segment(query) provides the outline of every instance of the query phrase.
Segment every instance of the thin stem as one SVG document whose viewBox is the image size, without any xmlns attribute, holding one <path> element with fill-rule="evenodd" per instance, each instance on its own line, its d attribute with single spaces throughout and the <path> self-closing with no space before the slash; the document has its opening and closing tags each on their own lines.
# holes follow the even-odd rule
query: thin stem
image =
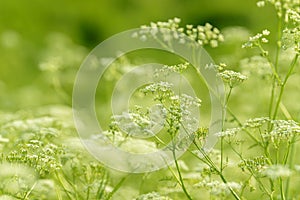
<svg viewBox="0 0 300 200">
<path fill-rule="evenodd" d="M 222 131 L 223 129 L 226 115 L 225 117 L 226 114 L 225 113 L 226 109 L 227 111 L 227 106 L 229 102 L 230 96 L 231 96 L 233 87 L 231 85 L 229 88 L 229 91 L 224 103 L 224 112 L 222 112 Z M 220 170 L 222 173 L 223 169 L 224 151 L 224 143 L 223 145 L 224 141 L 222 140 L 224 140 L 222 136 L 221 139 L 220 143 L 221 147 L 221 153 L 220 166 Z"/>
<path fill-rule="evenodd" d="M 233 112 L 229 107 L 227 107 L 227 111 L 233 118 L 237 123 L 239 127 L 243 127 L 243 124 L 241 122 L 236 116 Z M 249 137 L 259 145 L 263 147 L 264 147 L 262 143 L 256 138 L 247 130 L 246 129 L 244 130 Z"/>
<path fill-rule="evenodd" d="M 282 200 L 286 200 L 283 187 L 283 182 L 281 177 L 279 180 L 280 188 L 280 192 L 281 198 Z"/>
<path fill-rule="evenodd" d="M 223 182 L 223 183 L 227 184 L 228 183 L 226 179 L 222 173 L 217 167 L 214 163 L 209 157 L 204 150 L 199 147 L 195 141 L 193 141 L 193 142 L 198 150 L 199 150 L 204 157 L 210 165 L 208 166 L 211 167 L 217 172 L 217 173 L 220 177 Z M 231 193 L 236 200 L 240 200 L 241 199 L 237 193 L 229 186 L 228 187 Z M 201 160 L 203 160 L 197 155 L 195 156 Z"/>
<path fill-rule="evenodd" d="M 178 162 L 176 158 L 176 150 L 175 152 L 176 146 L 175 148 L 174 140 L 172 140 L 173 145 L 172 152 L 176 168 L 179 178 L 180 183 L 183 191 L 188 199 L 191 200 L 192 200 L 192 197 L 191 197 L 186 189 L 182 176 Z"/>
<path fill-rule="evenodd" d="M 126 179 L 131 175 L 129 173 L 128 175 L 122 178 L 113 189 L 108 195 L 109 196 L 105 199 L 110 200 L 112 197 L 118 190 L 122 185 Z"/>
<path fill-rule="evenodd" d="M 282 112 L 286 118 L 288 120 L 292 120 L 293 118 L 283 103 L 281 101 L 280 106 L 280 108 Z"/>
<path fill-rule="evenodd" d="M 86 200 L 89 200 L 90 196 L 90 192 L 91 186 L 89 184 L 87 187 L 86 198 Z"/>
<path fill-rule="evenodd" d="M 55 172 L 55 175 L 59 183 L 62 187 L 69 199 L 72 199 L 70 200 L 75 199 L 68 193 L 72 193 L 71 192 L 67 190 L 58 173 L 59 172 Z"/>
<path fill-rule="evenodd" d="M 288 160 L 288 158 L 290 154 L 291 146 L 292 145 L 289 141 L 287 148 L 287 150 L 284 156 L 283 161 L 283 165 L 286 165 Z"/>
<path fill-rule="evenodd" d="M 286 84 L 294 69 L 298 60 L 299 54 L 296 54 L 291 64 L 290 63 L 290 67 L 288 72 L 285 77 L 284 81 L 281 83 L 279 95 L 277 100 L 274 112 L 272 119 L 275 120 L 277 116 L 278 110 L 283 94 Z"/>
<path fill-rule="evenodd" d="M 295 141 L 296 137 L 293 137 L 290 148 L 289 159 L 289 168 L 292 168 L 294 156 L 295 154 Z M 286 182 L 285 193 L 288 200 L 289 189 L 290 183 L 290 177 L 288 177 Z M 287 157 L 286 159 L 288 159 Z"/>
<path fill-rule="evenodd" d="M 278 73 L 276 68 L 269 56 L 264 56 L 267 60 L 271 68 L 273 74 L 277 80 L 279 84 L 280 82 L 280 85 L 282 81 L 281 80 Z M 260 51 L 265 52 L 265 51 L 261 45 L 262 44 L 258 44 L 258 49 L 259 47 Z"/>
<path fill-rule="evenodd" d="M 271 95 L 269 105 L 269 110 L 268 115 L 270 120 L 272 117 L 272 113 L 274 102 L 275 95 L 276 81 L 275 77 L 273 76 L 272 80 L 272 84 Z M 269 124 L 268 128 L 270 129 L 271 124 L 269 122 Z"/>
<path fill-rule="evenodd" d="M 222 136 L 220 141 L 221 145 L 220 143 L 221 146 L 221 149 L 220 154 L 221 152 L 220 165 L 220 171 L 222 174 L 223 168 L 223 162 L 224 156 L 223 145 L 224 141 L 222 140 L 224 140 Z"/>
<path fill-rule="evenodd" d="M 35 182 L 28 192 L 26 194 L 23 199 L 24 200 L 26 200 L 29 196 L 35 187 L 37 183 L 38 182 Z"/>
<path fill-rule="evenodd" d="M 278 70 L 279 58 L 281 47 L 282 30 L 282 16 L 278 16 L 277 31 L 277 46 L 276 51 L 275 64 L 275 68 L 276 72 Z"/>
<path fill-rule="evenodd" d="M 182 176 L 178 162 L 176 156 L 176 146 L 175 146 L 173 134 L 170 134 L 172 143 L 172 153 L 175 164 L 176 169 L 179 177 L 175 176 L 175 175 L 172 170 L 170 171 L 174 174 L 175 178 L 179 181 L 179 183 L 181 186 L 184 193 L 189 200 L 192 200 L 192 198 L 189 194 L 185 186 Z M 167 123 L 170 127 L 172 126 L 171 121 L 170 123 L 167 119 L 166 121 Z M 188 133 L 186 129 L 183 129 L 187 132 L 185 133 Z"/>
<path fill-rule="evenodd" d="M 278 16 L 277 31 L 277 45 L 276 49 L 275 64 L 275 69 L 276 73 L 278 72 L 279 58 L 281 47 L 282 29 L 282 16 L 280 16 L 276 15 Z M 269 117 L 271 120 L 272 114 L 272 110 L 273 110 L 275 95 L 276 83 L 276 79 L 273 75 L 272 82 L 272 87 L 270 100 L 269 107 Z M 270 130 L 272 126 L 270 122 L 268 125 L 268 130 Z"/>
</svg>

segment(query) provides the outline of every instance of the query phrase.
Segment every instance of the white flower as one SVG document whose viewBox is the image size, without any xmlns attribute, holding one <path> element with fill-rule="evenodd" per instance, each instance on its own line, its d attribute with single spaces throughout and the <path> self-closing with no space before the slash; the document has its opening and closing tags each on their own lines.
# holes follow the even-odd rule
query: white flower
<svg viewBox="0 0 300 200">
<path fill-rule="evenodd" d="M 216 133 L 215 135 L 218 137 L 224 137 L 228 136 L 227 137 L 236 135 L 240 130 L 240 128 L 230 128 L 232 129 L 228 129 L 224 131 Z"/>
<path fill-rule="evenodd" d="M 222 196 L 227 195 L 230 193 L 230 189 L 235 190 L 240 190 L 242 187 L 242 185 L 236 182 L 229 182 L 225 183 L 218 181 L 214 181 L 204 180 L 200 182 L 194 185 L 194 186 L 198 187 L 202 187 L 206 188 L 210 190 L 211 195 L 218 196 Z"/>
<path fill-rule="evenodd" d="M 263 36 L 264 35 L 267 36 L 270 34 L 270 31 L 266 29 L 262 31 Z"/>
<path fill-rule="evenodd" d="M 269 121 L 269 118 L 267 117 L 261 117 L 259 118 L 255 118 L 247 120 L 244 125 L 245 128 L 258 128 L 262 126 L 264 124 Z"/>
<path fill-rule="evenodd" d="M 287 166 L 279 165 L 270 165 L 272 166 L 268 166 L 262 173 L 264 175 L 273 180 L 277 179 L 278 178 L 283 178 L 291 176 L 292 172 Z"/>
<path fill-rule="evenodd" d="M 265 5 L 265 1 L 258 1 L 257 4 L 258 7 L 264 7 Z"/>
<path fill-rule="evenodd" d="M 262 38 L 261 42 L 262 40 L 262 43 L 268 43 L 269 42 L 266 38 Z"/>
</svg>

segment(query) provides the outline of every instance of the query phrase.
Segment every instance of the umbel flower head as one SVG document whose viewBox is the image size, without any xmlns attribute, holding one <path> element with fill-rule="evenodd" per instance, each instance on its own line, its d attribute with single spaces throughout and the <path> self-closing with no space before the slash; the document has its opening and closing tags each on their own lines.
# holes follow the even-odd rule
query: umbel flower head
<svg viewBox="0 0 300 200">
<path fill-rule="evenodd" d="M 227 65 L 224 63 L 220 63 L 219 65 L 215 64 L 207 65 L 206 68 L 212 68 L 217 72 L 217 76 L 218 76 L 222 79 L 224 83 L 228 84 L 229 87 L 232 88 L 238 85 L 246 80 L 247 80 L 247 76 L 244 75 L 238 72 L 234 72 L 236 71 L 226 69 Z"/>
<path fill-rule="evenodd" d="M 242 187 L 243 186 L 239 183 L 235 182 L 228 182 L 226 183 L 215 180 L 214 181 L 205 179 L 204 180 L 194 185 L 194 186 L 199 187 L 203 187 L 209 190 L 211 195 L 217 197 L 224 197 L 230 194 L 230 189 L 236 190 L 240 190 Z"/>
<path fill-rule="evenodd" d="M 267 36 L 271 35 L 270 34 L 270 31 L 266 29 L 261 32 L 262 33 L 257 33 L 255 36 L 249 37 L 249 41 L 241 46 L 243 47 L 241 48 L 249 48 L 258 47 L 265 43 L 268 43 L 269 42 L 267 38 Z"/>
<path fill-rule="evenodd" d="M 268 159 L 266 157 L 262 156 L 258 156 L 256 157 L 245 159 L 244 159 L 237 165 L 243 170 L 241 171 L 245 171 L 247 170 L 251 172 L 252 173 L 261 173 L 266 167 L 268 163 Z"/>
<path fill-rule="evenodd" d="M 273 127 L 272 131 L 268 132 L 264 132 L 266 133 L 263 135 L 265 138 L 269 138 L 272 142 L 275 148 L 278 148 L 280 143 L 285 142 L 291 143 L 293 140 L 293 138 L 299 136 L 300 132 L 300 127 L 298 123 L 292 120 L 272 120 L 271 123 L 273 126 Z"/>
<path fill-rule="evenodd" d="M 172 40 L 177 40 L 181 43 L 186 43 L 186 37 L 190 38 L 192 41 L 196 41 L 201 46 L 207 45 L 213 48 L 218 47 L 219 43 L 224 41 L 224 37 L 221 33 L 220 30 L 208 23 L 203 26 L 199 25 L 195 27 L 192 25 L 186 25 L 186 27 L 181 27 L 179 26 L 181 19 L 175 17 L 174 19 L 170 19 L 164 23 L 160 21 L 155 23 L 151 21 L 150 25 L 145 25 L 141 26 L 141 30 L 133 34 L 133 37 L 137 37 L 143 40 L 147 40 L 148 37 L 151 37 L 157 39 L 161 36 L 164 43 L 168 43 Z"/>
</svg>

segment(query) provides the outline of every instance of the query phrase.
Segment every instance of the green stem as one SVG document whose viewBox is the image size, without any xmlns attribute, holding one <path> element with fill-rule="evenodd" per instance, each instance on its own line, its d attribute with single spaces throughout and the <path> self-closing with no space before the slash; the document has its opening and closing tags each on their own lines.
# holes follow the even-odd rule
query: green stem
<svg viewBox="0 0 300 200">
<path fill-rule="evenodd" d="M 239 127 L 243 127 L 243 124 L 241 122 L 236 116 L 233 112 L 229 107 L 227 107 L 227 111 L 233 118 L 237 123 Z M 259 146 L 264 147 L 262 143 L 256 138 L 247 130 L 246 129 L 244 130 L 249 137 L 259 145 Z"/>
<path fill-rule="evenodd" d="M 274 112 L 272 119 L 275 120 L 277 116 L 278 110 L 283 94 L 286 84 L 294 69 L 298 60 L 299 54 L 296 54 L 296 55 L 293 60 L 291 64 L 290 65 L 289 71 L 288 72 L 285 77 L 284 81 L 281 83 L 279 95 L 277 100 Z"/>
<path fill-rule="evenodd" d="M 129 173 L 128 175 L 122 178 L 113 189 L 108 195 L 109 196 L 105 199 L 110 200 L 112 197 L 118 190 L 122 185 L 126 179 L 131 175 Z"/>
<path fill-rule="evenodd" d="M 281 15 L 278 19 L 277 30 L 277 46 L 276 50 L 275 65 L 275 70 L 278 71 L 279 58 L 281 47 L 282 30 L 282 17 Z"/>
<path fill-rule="evenodd" d="M 222 112 L 222 131 L 223 131 L 225 119 L 226 117 L 225 115 L 229 101 L 230 97 L 231 96 L 233 87 L 231 85 L 229 88 L 229 91 L 224 103 L 224 112 Z M 221 139 L 220 143 L 221 147 L 221 154 L 220 165 L 220 169 L 221 173 L 223 171 L 224 149 L 224 140 L 223 142 L 224 138 L 222 136 Z"/>
<path fill-rule="evenodd" d="M 220 154 L 221 152 L 220 165 L 220 171 L 222 174 L 223 170 L 223 162 L 224 156 L 223 145 L 224 141 L 222 140 L 224 140 L 222 136 L 221 138 L 221 143 L 220 141 L 221 145 L 220 143 L 221 147 L 221 149 Z"/>
<path fill-rule="evenodd" d="M 273 74 L 277 80 L 279 84 L 280 82 L 280 85 L 282 81 L 281 80 L 277 71 L 276 67 L 273 63 L 269 56 L 265 55 L 267 56 L 264 56 L 267 60 L 271 68 Z M 265 51 L 261 45 L 262 44 L 258 44 L 258 49 L 259 47 L 260 51 L 265 52 Z"/>
<path fill-rule="evenodd" d="M 99 184 L 96 194 L 96 199 L 103 199 L 103 197 L 105 194 L 105 190 L 108 180 L 107 182 L 108 177 L 107 173 L 105 173 L 102 178 Z M 115 189 L 116 188 L 112 189 L 115 190 Z"/>
<path fill-rule="evenodd" d="M 274 76 L 273 75 L 271 94 L 269 105 L 269 110 L 268 115 L 270 120 L 272 117 L 272 113 L 274 101 L 275 96 L 276 80 Z M 269 130 L 271 126 L 271 123 L 269 123 L 268 128 Z"/>
<path fill-rule="evenodd" d="M 279 179 L 280 187 L 280 192 L 281 198 L 282 200 L 286 200 L 283 187 L 283 183 L 282 178 Z"/>
<path fill-rule="evenodd" d="M 185 193 L 186 197 L 190 200 L 192 200 L 192 198 L 186 189 L 182 176 L 178 162 L 176 158 L 176 148 L 174 142 L 174 140 L 172 140 L 173 145 L 172 152 L 176 168 L 179 178 L 180 184 L 184 193 Z"/>
<path fill-rule="evenodd" d="M 261 187 L 266 193 L 270 198 L 271 199 L 272 199 L 272 195 L 267 189 L 264 185 L 259 178 L 260 177 L 255 176 L 255 174 L 251 168 L 247 167 L 247 168 L 250 173 L 255 179 L 259 184 Z M 232 145 L 230 145 L 232 150 L 233 150 L 234 154 L 235 152 L 239 158 L 244 162 L 245 162 L 245 160 L 242 156 L 242 154 L 237 151 Z"/>
<path fill-rule="evenodd" d="M 293 137 L 290 148 L 289 159 L 289 168 L 291 169 L 293 166 L 293 160 L 295 153 L 295 139 L 297 138 Z M 289 189 L 290 183 L 290 177 L 288 177 L 286 182 L 285 193 L 288 200 Z M 289 157 L 285 158 L 288 159 L 288 158 Z"/>
<path fill-rule="evenodd" d="M 275 60 L 275 65 L 274 67 L 277 74 L 278 72 L 279 58 L 281 47 L 282 29 L 282 16 L 278 16 L 277 31 L 277 44 Z M 272 87 L 270 100 L 269 107 L 269 119 L 273 118 L 272 117 L 272 112 L 274 104 L 275 94 L 276 84 L 276 80 L 275 76 L 273 76 L 272 83 Z M 272 127 L 271 123 L 269 122 L 268 126 L 268 130 L 270 130 Z"/>
<path fill-rule="evenodd" d="M 58 173 L 59 172 L 55 172 L 55 175 L 59 183 L 62 187 L 69 199 L 71 200 L 75 199 L 68 193 L 72 193 L 71 192 L 67 190 Z"/>
<path fill-rule="evenodd" d="M 209 164 L 208 166 L 214 169 L 217 173 L 223 182 L 223 183 L 227 184 L 228 183 L 226 179 L 222 173 L 222 171 L 218 169 L 216 165 L 214 163 L 209 157 L 205 151 L 199 147 L 197 143 L 194 140 L 193 142 L 198 150 L 200 151 L 203 156 Z M 237 193 L 229 186 L 228 187 L 230 191 L 230 192 L 236 200 L 241 200 L 241 199 Z M 195 156 L 201 160 L 203 160 L 197 155 Z"/>
<path fill-rule="evenodd" d="M 35 182 L 28 192 L 26 194 L 23 199 L 24 200 L 28 199 L 29 196 L 35 187 L 37 183 L 38 182 Z"/>
</svg>

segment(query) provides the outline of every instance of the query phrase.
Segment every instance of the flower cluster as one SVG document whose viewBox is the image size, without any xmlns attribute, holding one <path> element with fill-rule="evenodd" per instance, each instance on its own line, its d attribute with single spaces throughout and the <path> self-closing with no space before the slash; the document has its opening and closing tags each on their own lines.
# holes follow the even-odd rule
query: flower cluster
<svg viewBox="0 0 300 200">
<path fill-rule="evenodd" d="M 275 8 L 278 16 L 281 17 L 282 17 L 283 13 L 283 11 L 282 2 L 279 0 L 260 0 L 262 1 L 258 1 L 257 4 L 258 7 L 263 7 L 268 3 L 272 4 Z"/>
<path fill-rule="evenodd" d="M 162 77 L 167 77 L 171 74 L 174 73 L 180 74 L 180 75 L 189 67 L 190 63 L 186 62 L 185 63 L 181 63 L 174 65 L 165 65 L 161 68 L 157 69 L 156 68 L 154 72 L 154 76 L 155 78 Z"/>
<path fill-rule="evenodd" d="M 300 24 L 300 16 L 299 12 L 296 11 L 291 9 L 288 9 L 286 15 L 286 20 L 287 22 L 291 21 L 292 23 L 296 25 Z"/>
<path fill-rule="evenodd" d="M 114 125 L 114 127 L 119 127 L 121 131 L 125 131 L 128 135 L 134 136 L 137 134 L 142 134 L 145 136 L 150 136 L 154 134 L 151 130 L 156 124 L 156 122 L 151 119 L 147 113 L 129 112 L 125 112 L 120 115 L 114 115 L 112 120 L 111 129 Z"/>
<path fill-rule="evenodd" d="M 259 117 L 261 118 L 257 118 L 249 119 L 244 123 L 243 128 L 259 128 L 263 126 L 265 124 L 271 120 L 267 117 Z"/>
<path fill-rule="evenodd" d="M 174 93 L 172 89 L 173 84 L 167 82 L 159 81 L 161 82 L 153 83 L 141 89 L 140 91 L 146 95 L 147 94 L 153 94 L 155 95 L 154 100 L 158 100 L 159 102 L 163 102 L 167 99 L 168 99 L 175 94 Z"/>
<path fill-rule="evenodd" d="M 217 137 L 232 137 L 236 135 L 241 129 L 239 128 L 232 128 L 228 129 L 224 131 L 219 132 L 215 134 Z"/>
<path fill-rule="evenodd" d="M 218 72 L 218 76 L 220 76 L 224 82 L 228 84 L 231 88 L 243 82 L 247 79 L 247 77 L 239 72 L 237 72 L 230 70 L 225 70 L 223 71 L 219 73 Z"/>
<path fill-rule="evenodd" d="M 225 63 L 221 63 L 219 64 L 210 64 L 205 67 L 208 69 L 212 69 L 216 71 L 217 72 L 217 76 L 221 78 L 222 79 L 224 83 L 228 84 L 229 87 L 232 88 L 238 85 L 246 80 L 247 80 L 248 77 L 238 72 L 236 72 L 232 70 L 227 69 L 226 70 L 227 66 Z"/>
<path fill-rule="evenodd" d="M 286 26 L 290 28 L 285 28 L 283 35 L 282 41 L 283 41 L 282 47 L 285 49 L 291 47 L 293 47 L 298 54 L 300 51 L 299 31 L 300 17 L 300 5 L 298 0 L 263 0 L 256 3 L 259 7 L 263 7 L 266 3 L 271 3 L 275 8 L 277 12 L 278 17 L 280 18 L 284 18 L 286 24 L 291 24 L 295 27 Z M 248 43 L 244 46 L 248 46 L 252 47 L 252 43 Z M 257 40 L 263 37 L 261 36 L 260 38 L 256 38 L 256 41 Z"/>
<path fill-rule="evenodd" d="M 273 127 L 272 131 L 268 132 L 265 132 L 264 137 L 269 138 L 272 142 L 274 144 L 275 148 L 278 148 L 280 143 L 283 142 L 287 142 L 291 143 L 293 141 L 294 137 L 299 136 L 300 132 L 300 127 L 298 123 L 292 120 L 272 120 L 271 123 L 273 126 Z"/>
<path fill-rule="evenodd" d="M 246 48 L 261 47 L 262 44 L 267 43 L 270 41 L 266 37 L 270 35 L 270 31 L 266 29 L 264 30 L 260 33 L 258 33 L 254 36 L 250 37 L 248 42 L 242 45 L 242 48 Z M 264 52 L 263 56 L 264 55 L 268 55 L 268 52 Z"/>
<path fill-rule="evenodd" d="M 141 30 L 139 32 L 135 32 L 132 36 L 133 37 L 139 37 L 142 41 L 146 40 L 150 36 L 157 39 L 157 38 L 161 36 L 163 41 L 167 43 L 171 41 L 174 37 L 174 39 L 178 39 L 180 43 L 185 43 L 185 41 L 184 36 L 185 38 L 184 29 L 178 26 L 181 20 L 182 19 L 177 18 L 173 18 L 175 19 L 170 19 L 166 22 L 162 22 L 160 21 L 156 23 L 152 22 L 151 21 L 150 26 L 145 25 L 141 26 Z"/>
<path fill-rule="evenodd" d="M 205 139 L 209 131 L 209 129 L 205 127 L 199 127 L 194 133 L 194 134 L 199 141 L 201 141 Z"/>
<path fill-rule="evenodd" d="M 259 7 L 263 7 L 267 4 L 269 3 L 269 4 L 273 5 L 277 13 L 277 16 L 280 17 L 284 17 L 287 19 L 288 11 L 292 9 L 298 12 L 300 11 L 299 1 L 297 0 L 261 0 L 257 2 L 257 6 Z"/>
<path fill-rule="evenodd" d="M 218 46 L 220 42 L 224 42 L 224 37 L 217 28 L 213 27 L 211 24 L 207 23 L 203 26 L 198 25 L 196 28 L 192 25 L 188 25 L 184 28 L 179 26 L 181 20 L 178 18 L 173 18 L 175 19 L 170 19 L 166 22 L 161 22 L 153 23 L 155 22 L 150 23 L 150 26 L 145 26 L 147 25 L 142 26 L 140 31 L 133 34 L 133 37 L 138 37 L 142 40 L 147 40 L 149 34 L 153 38 L 157 39 L 162 37 L 163 42 L 168 43 L 174 39 L 179 41 L 179 43 L 188 43 L 187 38 L 191 39 L 191 41 L 196 41 L 200 46 L 208 45 L 214 48 Z"/>
<path fill-rule="evenodd" d="M 197 187 L 201 187 L 205 188 L 209 190 L 211 195 L 217 197 L 221 198 L 222 196 L 223 198 L 226 197 L 229 193 L 230 195 L 230 190 L 234 190 L 239 191 L 242 187 L 243 186 L 239 183 L 235 182 L 228 182 L 226 183 L 218 181 L 212 181 L 204 179 L 204 180 L 194 185 Z"/>
<path fill-rule="evenodd" d="M 282 44 L 283 49 L 285 49 L 292 48 L 296 53 L 300 54 L 300 28 L 298 27 L 291 29 L 285 29 L 283 32 L 283 36 L 282 41 L 283 39 L 283 46 Z"/>
<path fill-rule="evenodd" d="M 171 122 L 169 128 L 170 133 L 176 133 L 179 129 L 182 124 L 183 123 L 185 127 L 184 127 L 190 134 L 190 132 L 193 128 L 196 123 L 197 125 L 197 119 L 192 117 L 192 111 L 193 109 L 197 109 L 199 108 L 201 104 L 201 100 L 199 98 L 190 96 L 185 94 L 180 94 L 182 95 L 175 95 L 170 98 L 171 102 L 170 103 L 169 111 L 167 117 L 167 119 Z"/>
<path fill-rule="evenodd" d="M 208 23 L 207 23 L 203 26 L 198 25 L 197 27 L 193 27 L 193 25 L 187 25 L 186 28 L 186 32 L 187 36 L 193 40 L 198 42 L 201 45 L 208 45 L 214 48 L 218 47 L 219 43 L 224 41 L 224 37 L 220 32 L 220 30 Z"/>
<path fill-rule="evenodd" d="M 61 169 L 62 166 L 58 158 L 63 152 L 63 148 L 57 146 L 53 144 L 45 144 L 41 141 L 37 140 L 31 140 L 27 143 L 21 144 L 18 145 L 18 149 L 12 151 L 7 155 L 6 160 L 11 163 L 23 163 L 29 166 L 34 168 L 39 174 L 42 178 L 49 174 L 57 170 Z"/>
<path fill-rule="evenodd" d="M 268 159 L 266 157 L 262 156 L 260 156 L 256 157 L 247 159 L 243 159 L 238 165 L 242 170 L 242 171 L 246 171 L 247 170 L 251 173 L 261 173 L 266 167 L 268 163 Z"/>
<path fill-rule="evenodd" d="M 0 143 L 5 151 L 2 151 L 0 155 L 0 195 L 7 194 L 19 199 L 39 199 L 43 200 L 50 199 L 57 199 L 58 195 L 61 197 L 68 197 L 71 199 L 82 198 L 88 196 L 93 199 L 105 199 L 104 196 L 108 193 L 104 190 L 107 185 L 107 178 L 105 174 L 105 169 L 98 163 L 92 166 L 89 162 L 91 158 L 87 152 L 86 152 L 77 138 L 78 145 L 72 140 L 74 128 L 73 124 L 68 122 L 72 120 L 71 109 L 63 109 L 66 107 L 48 106 L 37 109 L 32 112 L 27 110 L 9 114 L 0 114 L 0 135 L 4 138 L 10 139 L 8 143 Z M 100 165 L 103 173 L 100 175 L 99 171 Z M 24 175 L 19 173 L 23 171 L 27 173 Z M 5 172 L 5 179 L 3 174 Z"/>
<path fill-rule="evenodd" d="M 184 71 L 188 68 L 189 64 L 188 62 L 184 62 L 186 63 L 182 63 L 175 65 L 164 65 L 164 66 L 162 70 L 165 71 L 169 71 L 181 74 Z"/>
</svg>

